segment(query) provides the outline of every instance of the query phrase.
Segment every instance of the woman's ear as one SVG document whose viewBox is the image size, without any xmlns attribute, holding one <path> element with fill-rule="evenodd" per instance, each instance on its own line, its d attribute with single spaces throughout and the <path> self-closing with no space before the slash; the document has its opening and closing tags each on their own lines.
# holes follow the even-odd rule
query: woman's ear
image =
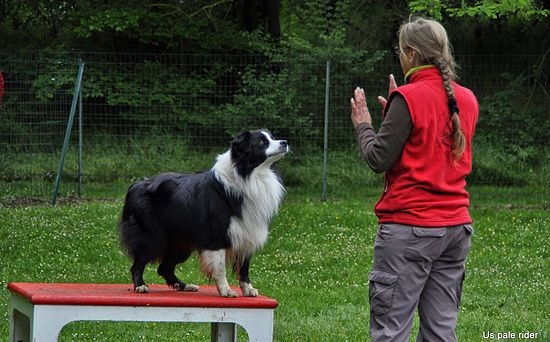
<svg viewBox="0 0 550 342">
<path fill-rule="evenodd" d="M 417 59 L 417 54 L 415 50 L 411 49 L 410 51 L 411 51 L 409 55 L 409 61 L 412 66 L 415 66 L 416 63 L 415 62 Z"/>
</svg>

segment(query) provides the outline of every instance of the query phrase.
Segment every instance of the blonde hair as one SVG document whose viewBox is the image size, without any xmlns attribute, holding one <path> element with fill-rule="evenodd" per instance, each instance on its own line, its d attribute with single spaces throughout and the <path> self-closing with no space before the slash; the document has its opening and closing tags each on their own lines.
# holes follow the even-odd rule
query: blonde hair
<svg viewBox="0 0 550 342">
<path fill-rule="evenodd" d="M 456 101 L 453 87 L 451 82 L 457 78 L 456 71 L 457 67 L 452 54 L 452 49 L 445 28 L 438 22 L 434 20 L 422 18 L 410 18 L 409 21 L 402 24 L 399 30 L 399 47 L 402 54 L 406 48 L 416 51 L 416 64 L 434 64 L 439 70 L 443 81 L 443 85 L 447 95 L 449 108 L 452 124 L 452 151 L 454 159 L 459 159 L 462 155 L 465 149 L 465 138 L 458 115 L 459 111 Z"/>
</svg>

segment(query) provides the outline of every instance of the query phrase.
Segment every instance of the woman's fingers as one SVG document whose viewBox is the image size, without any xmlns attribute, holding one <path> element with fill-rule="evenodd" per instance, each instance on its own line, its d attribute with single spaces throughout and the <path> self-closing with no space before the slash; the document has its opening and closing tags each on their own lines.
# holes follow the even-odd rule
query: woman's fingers
<svg viewBox="0 0 550 342">
<path fill-rule="evenodd" d="M 397 85 L 393 74 L 390 74 L 389 77 L 389 87 L 388 94 L 392 92 L 393 90 L 397 88 Z"/>
<path fill-rule="evenodd" d="M 383 106 L 381 107 L 385 107 L 385 106 L 387 102 L 387 101 L 384 97 L 380 96 L 377 97 L 378 102 Z"/>
<path fill-rule="evenodd" d="M 355 90 L 355 102 L 356 102 L 358 106 L 366 106 L 366 101 L 364 91 L 362 88 L 357 87 Z"/>
<path fill-rule="evenodd" d="M 397 88 L 397 85 L 393 74 L 390 74 L 389 77 L 388 96 L 393 90 Z M 387 99 L 381 96 L 378 96 L 377 99 L 378 103 L 379 102 L 383 109 L 382 112 L 382 117 L 384 117 L 384 109 L 387 104 Z"/>
</svg>

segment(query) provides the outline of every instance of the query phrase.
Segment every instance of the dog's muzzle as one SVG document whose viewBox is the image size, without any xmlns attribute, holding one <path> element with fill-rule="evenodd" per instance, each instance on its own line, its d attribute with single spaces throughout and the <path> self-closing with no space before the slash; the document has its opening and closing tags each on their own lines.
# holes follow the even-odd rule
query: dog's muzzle
<svg viewBox="0 0 550 342">
<path fill-rule="evenodd" d="M 272 142 L 272 145 L 268 151 L 268 157 L 279 156 L 281 157 L 289 151 L 289 146 L 286 140 L 280 140 Z"/>
<path fill-rule="evenodd" d="M 279 143 L 279 153 L 283 153 L 283 154 L 288 152 L 289 151 L 289 147 L 287 141 L 285 140 L 280 140 Z"/>
<path fill-rule="evenodd" d="M 280 149 L 284 151 L 283 153 L 284 153 L 288 152 L 289 148 L 288 144 L 286 140 L 282 140 L 278 142 L 280 143 Z"/>
</svg>

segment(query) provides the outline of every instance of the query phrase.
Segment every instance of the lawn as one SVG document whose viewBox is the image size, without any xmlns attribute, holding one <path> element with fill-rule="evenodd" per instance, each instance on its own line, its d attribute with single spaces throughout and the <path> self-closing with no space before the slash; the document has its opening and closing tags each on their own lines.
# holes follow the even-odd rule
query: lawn
<svg viewBox="0 0 550 342">
<path fill-rule="evenodd" d="M 261 293 L 276 298 L 280 303 L 275 312 L 275 340 L 282 341 L 368 341 L 368 290 L 367 277 L 371 267 L 372 250 L 376 227 L 376 219 L 371 210 L 379 189 L 342 189 L 325 203 L 298 188 L 291 188 L 272 226 L 272 231 L 267 245 L 252 261 L 251 279 Z M 536 332 L 540 341 L 550 339 L 550 274 L 549 270 L 550 248 L 548 203 L 543 189 L 478 187 L 471 189 L 476 232 L 467 268 L 467 275 L 457 333 L 461 341 L 483 341 L 484 334 L 506 332 Z M 48 204 L 19 202 L 0 206 L 0 286 L 5 289 L 8 282 L 82 282 L 129 283 L 129 261 L 119 248 L 115 226 L 122 204 L 122 194 L 109 199 L 67 202 L 51 208 Z M 68 325 L 62 332 L 60 341 L 208 341 L 210 329 L 207 324 L 130 323 L 80 322 Z M 198 272 L 196 258 L 178 268 L 181 278 L 192 283 L 207 283 L 205 277 Z M 0 293 L 0 336 L 8 336 L 8 291 L 3 289 Z M 146 270 L 145 279 L 151 283 L 161 283 L 161 278 L 155 274 L 155 265 Z M 246 336 L 241 328 L 239 336 Z"/>
</svg>

